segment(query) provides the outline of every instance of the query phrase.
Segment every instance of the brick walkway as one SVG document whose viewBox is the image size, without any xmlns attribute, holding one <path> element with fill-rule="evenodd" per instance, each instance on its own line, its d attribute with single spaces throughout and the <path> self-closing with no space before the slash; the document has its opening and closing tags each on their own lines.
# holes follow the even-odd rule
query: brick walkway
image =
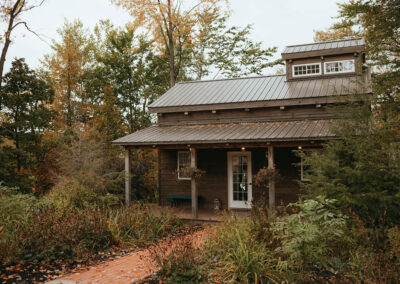
<svg viewBox="0 0 400 284">
<path fill-rule="evenodd" d="M 113 284 L 111 283 L 120 284 L 130 283 L 142 279 L 147 276 L 158 271 L 158 268 L 152 260 L 151 256 L 150 249 L 144 249 L 144 250 L 136 252 L 108 262 L 92 267 L 86 271 L 69 275 L 50 282 L 48 284 L 70 283 L 95 284 Z M 185 236 L 185 238 L 192 237 L 195 243 L 199 243 L 204 235 L 204 231 L 199 231 L 189 236 Z M 166 245 L 170 245 L 170 243 L 166 243 Z"/>
</svg>

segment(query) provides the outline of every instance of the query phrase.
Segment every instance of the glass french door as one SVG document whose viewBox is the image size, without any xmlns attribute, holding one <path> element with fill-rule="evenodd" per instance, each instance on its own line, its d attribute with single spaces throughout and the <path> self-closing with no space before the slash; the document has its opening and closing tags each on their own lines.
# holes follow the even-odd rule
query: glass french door
<svg viewBox="0 0 400 284">
<path fill-rule="evenodd" d="M 251 156 L 251 152 L 228 152 L 228 192 L 229 208 L 250 208 L 251 206 L 252 195 Z"/>
</svg>

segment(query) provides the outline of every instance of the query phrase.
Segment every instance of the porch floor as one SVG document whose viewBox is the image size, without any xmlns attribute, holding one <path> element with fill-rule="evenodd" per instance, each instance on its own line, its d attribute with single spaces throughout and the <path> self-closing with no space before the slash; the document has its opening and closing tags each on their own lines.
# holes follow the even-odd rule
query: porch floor
<svg viewBox="0 0 400 284">
<path fill-rule="evenodd" d="M 191 208 L 170 208 L 166 206 L 165 207 L 161 206 L 156 206 L 152 208 L 156 214 L 162 214 L 166 209 L 170 211 L 174 216 L 183 220 L 192 221 L 215 222 L 221 222 L 225 218 L 234 214 L 240 218 L 250 217 L 250 210 L 224 210 L 202 209 L 198 209 L 198 218 L 196 219 L 193 218 Z"/>
</svg>

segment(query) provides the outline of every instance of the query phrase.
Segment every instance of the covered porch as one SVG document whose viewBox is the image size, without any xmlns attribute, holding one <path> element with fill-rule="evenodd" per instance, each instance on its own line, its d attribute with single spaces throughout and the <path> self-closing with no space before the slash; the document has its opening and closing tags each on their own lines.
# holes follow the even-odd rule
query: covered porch
<svg viewBox="0 0 400 284">
<path fill-rule="evenodd" d="M 189 211 L 192 219 L 207 218 L 213 214 L 217 217 L 221 210 L 232 209 L 239 211 L 247 211 L 251 208 L 251 204 L 258 199 L 260 194 L 267 195 L 268 206 L 272 209 L 278 204 L 296 201 L 299 190 L 297 181 L 301 178 L 300 160 L 293 150 L 319 147 L 323 141 L 332 136 L 328 129 L 328 120 L 314 120 L 309 121 L 300 121 L 204 125 L 178 126 L 154 126 L 132 134 L 115 141 L 125 147 L 125 161 L 126 177 L 125 190 L 126 204 L 129 205 L 131 193 L 130 162 L 130 150 L 135 149 L 156 149 L 158 153 L 159 206 L 171 206 L 172 196 L 186 196 L 190 198 L 174 200 L 175 210 L 181 210 L 182 216 L 187 216 Z M 263 167 L 273 171 L 279 171 L 279 179 L 269 179 L 268 192 L 260 192 L 253 183 L 252 178 Z M 186 176 L 179 176 L 180 167 L 187 167 L 204 171 L 200 177 Z"/>
</svg>

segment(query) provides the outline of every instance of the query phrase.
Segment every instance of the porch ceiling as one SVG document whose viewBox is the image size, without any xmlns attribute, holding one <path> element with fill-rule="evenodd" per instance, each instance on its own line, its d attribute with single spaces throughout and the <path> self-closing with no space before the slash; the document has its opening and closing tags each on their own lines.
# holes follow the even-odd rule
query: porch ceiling
<svg viewBox="0 0 400 284">
<path fill-rule="evenodd" d="M 335 137 L 329 129 L 330 120 L 303 120 L 301 121 L 260 122 L 250 123 L 238 123 L 197 125 L 161 126 L 152 126 L 113 141 L 113 144 L 125 146 L 148 146 L 196 144 L 241 143 L 258 142 L 300 141 L 323 140 Z"/>
</svg>

